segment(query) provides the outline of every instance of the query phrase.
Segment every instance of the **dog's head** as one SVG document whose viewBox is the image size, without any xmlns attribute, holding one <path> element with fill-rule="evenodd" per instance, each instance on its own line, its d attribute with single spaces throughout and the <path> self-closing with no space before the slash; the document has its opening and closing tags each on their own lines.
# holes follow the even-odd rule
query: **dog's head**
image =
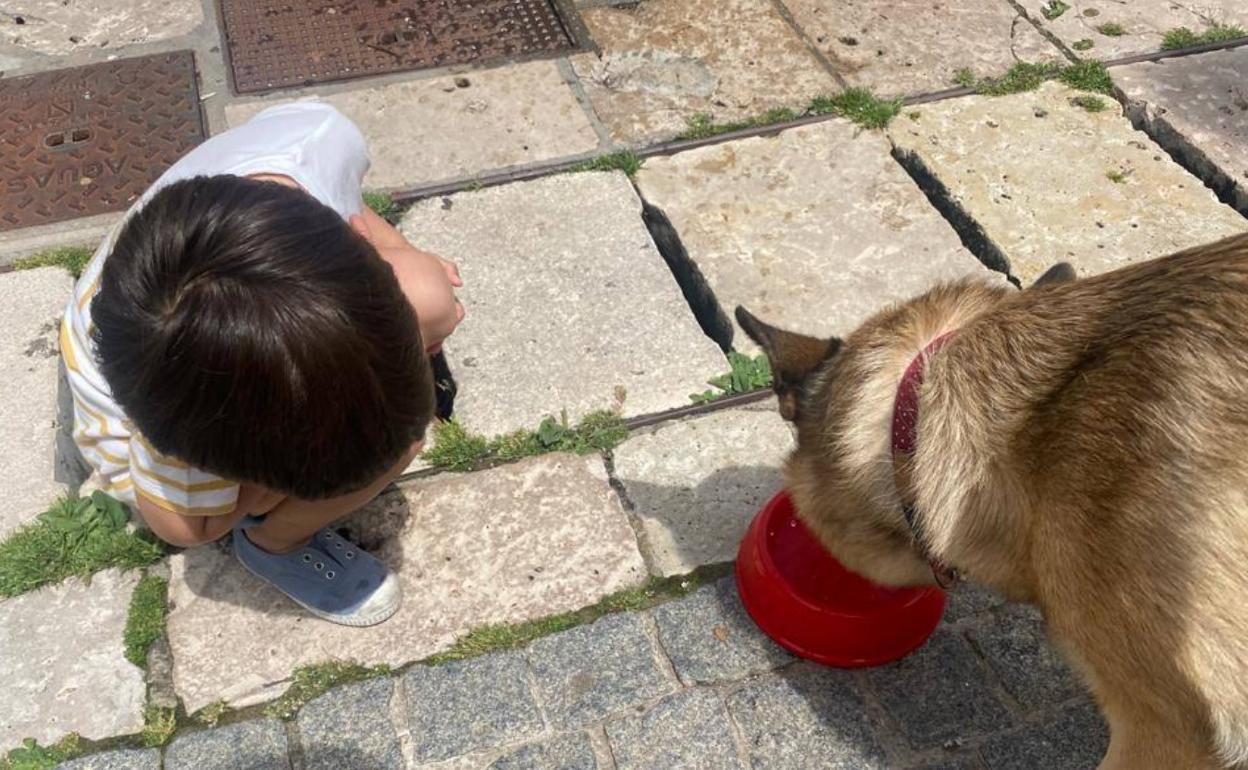
<svg viewBox="0 0 1248 770">
<path fill-rule="evenodd" d="M 821 339 L 783 330 L 761 321 L 744 308 L 736 308 L 737 323 L 769 358 L 781 416 L 796 425 L 797 445 L 785 465 L 785 482 L 800 517 L 842 565 L 879 583 L 893 586 L 932 584 L 931 567 L 916 548 L 893 484 L 891 464 L 887 463 L 891 403 L 897 383 L 885 387 L 873 373 L 883 365 L 879 356 L 887 354 L 886 330 L 894 324 L 896 314 L 884 314 L 870 321 L 846 340 Z"/>
</svg>

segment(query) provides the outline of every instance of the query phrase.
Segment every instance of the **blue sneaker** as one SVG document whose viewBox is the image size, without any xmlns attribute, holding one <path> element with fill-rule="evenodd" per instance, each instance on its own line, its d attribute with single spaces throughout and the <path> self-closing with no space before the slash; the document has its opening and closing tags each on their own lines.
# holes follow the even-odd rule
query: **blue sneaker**
<svg viewBox="0 0 1248 770">
<path fill-rule="evenodd" d="M 398 610 L 401 602 L 401 590 L 397 578 L 378 560 L 327 528 L 318 532 L 308 544 L 287 554 L 272 554 L 256 546 L 246 535 L 246 529 L 255 522 L 246 518 L 233 531 L 233 549 L 238 560 L 253 574 L 269 583 L 314 615 L 337 624 L 358 627 L 371 626 L 387 620 Z"/>
</svg>

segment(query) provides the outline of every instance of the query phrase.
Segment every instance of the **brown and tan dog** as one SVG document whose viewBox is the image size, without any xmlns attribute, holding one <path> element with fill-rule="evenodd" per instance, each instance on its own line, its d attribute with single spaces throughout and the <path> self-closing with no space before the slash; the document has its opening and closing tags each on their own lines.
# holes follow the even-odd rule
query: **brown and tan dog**
<svg viewBox="0 0 1248 770">
<path fill-rule="evenodd" d="M 786 481 L 801 517 L 844 565 L 886 585 L 924 585 L 957 573 L 1042 609 L 1053 640 L 1087 681 L 1109 722 L 1112 739 L 1102 769 L 1248 768 L 1248 234 L 1079 281 L 1062 265 L 1023 292 L 969 283 L 942 286 L 904 305 L 878 313 L 843 341 L 816 339 L 772 328 L 738 307 L 738 322 L 771 358 L 782 415 L 797 425 L 798 445 L 786 464 Z"/>
</svg>

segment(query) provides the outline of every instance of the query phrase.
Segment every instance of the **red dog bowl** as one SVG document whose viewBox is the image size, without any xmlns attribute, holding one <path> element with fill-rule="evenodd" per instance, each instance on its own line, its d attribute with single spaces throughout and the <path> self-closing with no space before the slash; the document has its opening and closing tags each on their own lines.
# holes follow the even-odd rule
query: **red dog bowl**
<svg viewBox="0 0 1248 770">
<path fill-rule="evenodd" d="M 893 589 L 879 586 L 842 567 L 821 545 L 804 524 L 797 519 L 789 496 L 782 491 L 756 516 L 740 546 L 735 572 L 740 596 L 750 616 L 767 635 L 798 656 L 828 665 L 847 668 L 877 665 L 902 658 L 924 643 L 938 625 L 946 602 L 944 591 L 934 587 Z"/>
</svg>

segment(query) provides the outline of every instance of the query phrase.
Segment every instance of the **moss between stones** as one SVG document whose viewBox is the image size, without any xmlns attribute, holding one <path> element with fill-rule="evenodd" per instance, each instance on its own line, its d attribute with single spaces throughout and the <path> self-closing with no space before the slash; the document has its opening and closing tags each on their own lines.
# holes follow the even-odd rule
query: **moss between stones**
<svg viewBox="0 0 1248 770">
<path fill-rule="evenodd" d="M 1240 27 L 1232 25 L 1215 25 L 1198 34 L 1187 27 L 1176 28 L 1169 31 L 1163 36 L 1162 50 L 1174 50 L 1206 44 L 1222 42 L 1248 37 L 1248 32 Z"/>
<path fill-rule="evenodd" d="M 1117 37 L 1122 36 L 1127 33 L 1124 28 L 1119 24 L 1110 22 L 1098 26 L 1097 29 L 1101 34 L 1110 37 Z"/>
<path fill-rule="evenodd" d="M 164 633 L 167 614 L 167 580 L 153 576 L 145 576 L 140 581 L 133 592 L 124 633 L 125 654 L 127 659 L 140 668 L 146 668 L 149 650 L 152 644 Z"/>
<path fill-rule="evenodd" d="M 167 745 L 172 739 L 178 728 L 178 723 L 175 710 L 150 705 L 145 708 L 144 715 L 144 727 L 140 735 L 141 744 L 146 748 L 158 748 Z"/>
<path fill-rule="evenodd" d="M 1000 77 L 975 79 L 972 85 L 978 94 L 996 96 L 1013 94 L 1034 90 L 1047 80 L 1056 79 L 1074 89 L 1110 95 L 1113 93 L 1113 84 L 1108 72 L 1100 61 L 1083 61 L 1065 67 L 1053 62 L 1036 64 L 1021 62 L 1016 64 Z M 969 73 L 960 69 L 959 74 Z"/>
<path fill-rule="evenodd" d="M 279 698 L 264 709 L 264 715 L 285 720 L 293 719 L 300 708 L 334 687 L 388 675 L 393 671 L 388 665 L 367 666 L 351 661 L 331 661 L 301 668 L 294 672 L 290 688 Z"/>
<path fill-rule="evenodd" d="M 454 471 L 466 471 L 518 460 L 527 457 L 554 452 L 569 452 L 584 454 L 611 450 L 628 436 L 628 431 L 618 414 L 607 410 L 588 413 L 575 427 L 570 426 L 565 412 L 560 421 L 550 417 L 545 418 L 535 431 L 524 430 L 489 438 L 471 433 L 457 421 L 442 423 L 434 427 L 434 446 L 424 453 L 424 459 L 436 467 Z"/>
<path fill-rule="evenodd" d="M 51 266 L 60 267 L 66 270 L 76 279 L 80 276 L 94 254 L 91 249 L 76 246 L 52 249 L 33 255 L 17 259 L 12 263 L 15 270 L 25 270 Z"/>
<path fill-rule="evenodd" d="M 644 159 L 631 150 L 623 150 L 594 158 L 574 166 L 570 172 L 612 171 L 618 170 L 624 172 L 631 178 L 644 166 Z"/>
<path fill-rule="evenodd" d="M 687 120 L 687 130 L 676 137 L 683 140 L 703 139 L 737 131 L 789 122 L 808 116 L 834 115 L 841 116 L 868 129 L 883 129 L 900 111 L 903 103 L 901 99 L 888 100 L 877 97 L 865 88 L 851 88 L 833 96 L 820 96 L 815 98 L 803 109 L 799 111 L 788 107 L 777 107 L 757 116 L 729 122 L 716 122 L 710 113 L 698 113 Z"/>
<path fill-rule="evenodd" d="M 0 543 L 0 598 L 8 598 L 74 577 L 85 577 L 107 568 L 134 569 L 150 565 L 164 556 L 164 548 L 147 533 L 127 531 L 125 511 L 116 500 L 97 492 L 89 498 L 67 498 L 60 500 L 34 522 L 11 533 Z"/>
<path fill-rule="evenodd" d="M 592 622 L 610 614 L 643 610 L 685 595 L 710 582 L 720 579 L 731 571 L 731 565 L 722 564 L 703 567 L 685 576 L 666 578 L 653 578 L 641 587 L 626 590 L 609 595 L 593 605 L 574 611 L 511 625 L 486 626 L 472 631 L 457 640 L 450 649 L 421 661 L 420 665 L 433 665 L 476 657 L 494 652 L 522 647 L 537 639 Z"/>
<path fill-rule="evenodd" d="M 364 203 L 380 217 L 394 223 L 397 219 L 400 212 L 399 207 L 388 193 L 374 192 L 363 192 L 363 197 Z"/>
</svg>

